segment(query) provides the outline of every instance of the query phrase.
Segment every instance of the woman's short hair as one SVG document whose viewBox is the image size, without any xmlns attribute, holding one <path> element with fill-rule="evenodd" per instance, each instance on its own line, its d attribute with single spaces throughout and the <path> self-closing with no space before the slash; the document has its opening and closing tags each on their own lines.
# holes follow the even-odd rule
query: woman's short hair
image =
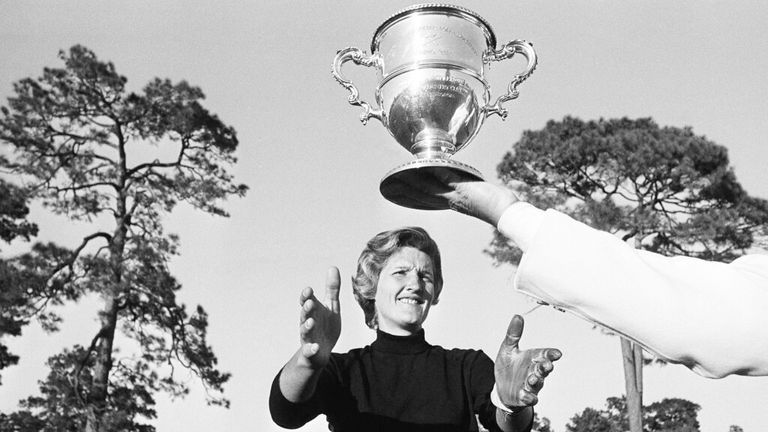
<svg viewBox="0 0 768 432">
<path fill-rule="evenodd" d="M 379 276 L 381 271 L 389 257 L 402 247 L 412 247 L 423 252 L 428 255 L 432 262 L 434 272 L 435 302 L 439 296 L 443 284 L 440 253 L 437 245 L 424 229 L 419 227 L 405 227 L 379 233 L 369 241 L 359 257 L 356 273 L 352 278 L 353 291 L 355 298 L 363 310 L 366 323 L 370 328 L 374 329 L 378 327 L 375 305 L 375 298 Z"/>
</svg>

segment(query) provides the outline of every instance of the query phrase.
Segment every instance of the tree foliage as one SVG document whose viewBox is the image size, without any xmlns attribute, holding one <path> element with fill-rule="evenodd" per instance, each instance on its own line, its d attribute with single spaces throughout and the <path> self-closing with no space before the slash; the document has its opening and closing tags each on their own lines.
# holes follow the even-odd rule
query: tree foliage
<svg viewBox="0 0 768 432">
<path fill-rule="evenodd" d="M 684 399 L 676 398 L 667 398 L 651 404 L 643 408 L 643 432 L 699 432 L 699 426 L 697 417 L 700 406 Z M 629 422 L 627 414 L 627 406 L 625 398 L 610 397 L 606 401 L 606 405 L 604 409 L 585 408 L 581 413 L 574 415 L 566 426 L 566 432 L 623 432 L 629 429 Z"/>
<path fill-rule="evenodd" d="M 27 219 L 29 212 L 28 201 L 28 196 L 22 188 L 1 178 L 0 179 L 0 239 L 6 242 L 10 242 L 18 237 L 28 240 L 37 234 L 38 227 Z M 7 158 L 0 156 L 0 169 L 8 164 Z"/>
<path fill-rule="evenodd" d="M 25 293 L 18 282 L 23 279 L 14 266 L 0 258 L 0 370 L 18 363 L 19 357 L 11 352 L 3 342 L 3 336 L 20 336 L 22 329 L 28 322 L 29 311 Z M 27 220 L 29 209 L 26 195 L 23 189 L 0 178 L 0 239 L 8 244 L 18 237 L 28 241 L 37 234 L 37 225 Z M 0 169 L 8 160 L 0 156 Z"/>
<path fill-rule="evenodd" d="M 551 424 L 550 420 L 546 417 L 539 417 L 538 413 L 534 412 L 534 417 L 533 421 L 532 432 L 554 432 L 551 428 Z"/>
<path fill-rule="evenodd" d="M 504 157 L 498 168 L 499 177 L 529 201 L 541 207 L 558 209 L 596 228 L 614 233 L 625 239 L 634 238 L 638 247 L 666 255 L 684 255 L 719 261 L 729 261 L 741 255 L 752 246 L 757 236 L 765 236 L 768 223 L 768 200 L 749 196 L 737 180 L 729 162 L 726 148 L 694 133 L 690 128 L 660 127 L 650 118 L 585 121 L 566 116 L 562 121 L 549 121 L 541 131 L 525 131 L 522 137 Z M 519 251 L 497 235 L 488 251 L 498 263 L 519 261 Z"/>
<path fill-rule="evenodd" d="M 646 430 L 650 432 L 660 431 L 669 432 L 699 432 L 699 426 L 697 416 L 701 406 L 687 400 L 678 398 L 666 398 L 661 401 L 652 403 L 645 408 L 646 426 Z"/>
<path fill-rule="evenodd" d="M 2 261 L 5 267 L 13 269 L 13 276 L 2 281 L 24 295 L 24 305 L 14 312 L 14 319 L 39 318 L 47 331 L 55 331 L 61 322 L 51 306 L 76 301 L 87 295 L 96 295 L 104 301 L 98 316 L 99 327 L 86 341 L 49 359 L 50 374 L 40 387 L 41 394 L 22 401 L 21 410 L 6 416 L 4 423 L 22 430 L 150 431 L 154 428 L 139 421 L 155 417 L 153 395 L 160 391 L 182 397 L 188 390 L 185 380 L 178 377 L 180 367 L 197 374 L 206 389 L 211 404 L 229 405 L 221 392 L 230 375 L 217 369 L 217 359 L 207 341 L 207 314 L 200 305 L 190 311 L 175 298 L 181 286 L 168 270 L 169 260 L 178 253 L 178 237 L 163 230 L 162 217 L 182 201 L 209 214 L 228 216 L 221 204 L 228 196 L 244 196 L 247 186 L 235 183 L 227 169 L 237 161 L 234 155 L 238 142 L 235 131 L 202 106 L 203 91 L 187 83 L 155 78 L 138 93 L 127 90 L 127 79 L 116 72 L 113 63 L 99 61 L 93 52 L 82 46 L 59 52 L 64 68 L 45 68 L 41 77 L 23 79 L 13 85 L 14 94 L 0 112 L 0 142 L 12 154 L 2 162 L 33 197 L 52 213 L 89 227 L 81 242 L 68 248 L 37 242 L 28 253 Z M 118 333 L 128 346 L 118 359 Z M 0 219 L 6 225 L 23 231 L 24 224 L 8 225 Z"/>
</svg>

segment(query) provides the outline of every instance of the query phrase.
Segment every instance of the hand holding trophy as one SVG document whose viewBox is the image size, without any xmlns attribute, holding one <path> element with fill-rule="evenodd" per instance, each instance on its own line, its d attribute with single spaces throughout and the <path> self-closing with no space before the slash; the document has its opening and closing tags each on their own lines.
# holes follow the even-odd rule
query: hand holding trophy
<svg viewBox="0 0 768 432">
<path fill-rule="evenodd" d="M 385 175 L 380 184 L 381 194 L 391 202 L 409 208 L 431 210 L 448 209 L 448 201 L 437 198 L 428 203 L 416 199 L 398 184 L 416 184 L 440 170 L 449 170 L 467 180 L 483 180 L 480 172 L 471 166 L 451 159 L 452 155 L 468 145 L 478 132 L 485 118 L 495 114 L 505 119 L 507 112 L 502 103 L 517 98 L 517 86 L 530 76 L 537 64 L 537 57 L 531 43 L 517 39 L 496 50 L 496 38 L 489 24 L 477 14 L 462 7 L 440 4 L 424 4 L 410 7 L 391 16 L 374 33 L 370 55 L 354 47 L 339 50 L 333 62 L 333 77 L 350 92 L 349 103 L 364 108 L 361 120 L 364 124 L 371 118 L 378 119 L 401 146 L 414 155 L 416 159 L 395 168 Z M 527 68 L 509 83 L 506 94 L 499 96 L 492 105 L 490 87 L 485 78 L 485 68 L 490 62 L 505 60 L 519 53 L 527 58 Z M 341 74 L 342 65 L 349 61 L 364 66 L 377 68 L 379 82 L 375 92 L 377 108 L 361 100 L 357 88 Z"/>
</svg>

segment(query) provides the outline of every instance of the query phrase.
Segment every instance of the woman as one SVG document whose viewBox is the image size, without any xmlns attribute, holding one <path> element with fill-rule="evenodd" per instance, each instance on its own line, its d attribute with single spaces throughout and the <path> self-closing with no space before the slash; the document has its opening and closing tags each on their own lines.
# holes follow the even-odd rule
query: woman
<svg viewBox="0 0 768 432">
<path fill-rule="evenodd" d="M 546 377 L 561 354 L 557 349 L 518 350 L 518 343 L 524 326 L 520 316 L 513 317 L 497 358 L 494 377 L 494 364 L 488 356 L 477 350 L 446 349 L 426 343 L 422 326 L 432 306 L 437 305 L 442 286 L 441 260 L 437 245 L 422 228 L 404 228 L 380 233 L 370 240 L 359 258 L 356 275 L 352 279 L 354 295 L 364 312 L 366 324 L 377 332 L 376 339 L 371 345 L 342 354 L 331 352 L 340 334 L 339 269 L 331 268 L 327 275 L 325 303 L 318 301 L 311 288 L 304 289 L 300 296 L 300 347 L 274 379 L 270 397 L 270 411 L 275 422 L 282 427 L 297 429 L 320 414 L 325 414 L 332 431 L 477 431 L 477 418 L 490 431 L 530 431 L 533 419 L 533 406 Z"/>
</svg>

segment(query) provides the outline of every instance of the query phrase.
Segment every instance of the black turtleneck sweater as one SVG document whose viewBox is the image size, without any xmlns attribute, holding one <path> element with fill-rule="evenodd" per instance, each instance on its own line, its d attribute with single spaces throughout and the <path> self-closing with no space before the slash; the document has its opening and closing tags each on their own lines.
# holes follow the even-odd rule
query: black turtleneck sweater
<svg viewBox="0 0 768 432">
<path fill-rule="evenodd" d="M 426 343 L 423 330 L 412 336 L 395 336 L 379 331 L 376 339 L 371 345 L 342 354 L 332 353 L 329 363 L 321 373 L 315 393 L 309 401 L 296 404 L 285 399 L 279 388 L 279 372 L 273 382 L 270 397 L 270 410 L 273 420 L 282 427 L 294 429 L 300 427 L 320 414 L 325 414 L 331 431 L 339 432 L 346 431 L 395 431 L 399 432 L 424 431 L 459 432 L 478 431 L 477 418 L 488 431 L 499 431 L 495 418 L 495 408 L 490 401 L 490 393 L 494 384 L 494 366 L 492 360 L 480 350 L 446 349 Z"/>
</svg>

